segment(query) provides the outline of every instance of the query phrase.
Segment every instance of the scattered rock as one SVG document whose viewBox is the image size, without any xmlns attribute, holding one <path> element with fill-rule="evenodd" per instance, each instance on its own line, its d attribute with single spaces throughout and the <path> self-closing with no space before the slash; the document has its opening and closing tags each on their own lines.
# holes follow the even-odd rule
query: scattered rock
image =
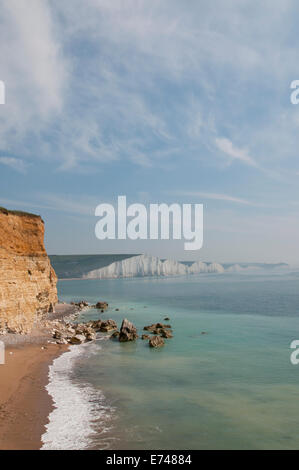
<svg viewBox="0 0 299 470">
<path fill-rule="evenodd" d="M 69 344 L 67 343 L 69 342 L 65 339 L 63 338 L 58 340 L 57 339 L 56 344 L 61 345 Z"/>
<path fill-rule="evenodd" d="M 149 331 L 152 332 L 156 329 L 156 325 L 154 323 L 153 325 L 145 326 L 144 329 L 145 331 Z"/>
<path fill-rule="evenodd" d="M 92 333 L 88 333 L 86 336 L 86 341 L 88 341 L 88 342 L 96 340 L 96 333 L 94 332 L 90 332 Z"/>
<path fill-rule="evenodd" d="M 113 333 L 112 334 L 110 337 L 110 339 L 118 339 L 119 337 L 120 332 L 118 330 Z"/>
<path fill-rule="evenodd" d="M 55 340 L 56 338 L 56 344 L 79 344 L 86 341 L 92 341 L 96 339 L 96 332 L 100 330 L 103 323 L 101 320 L 95 321 L 91 321 L 86 323 L 76 324 L 71 325 L 58 320 L 54 320 L 56 321 L 51 322 L 51 326 L 55 326 L 55 330 L 52 330 L 52 335 Z M 107 320 L 107 324 L 106 326 L 114 324 L 117 325 L 111 320 Z"/>
<path fill-rule="evenodd" d="M 97 303 L 96 306 L 97 309 L 106 310 L 108 308 L 108 304 L 107 302 L 103 302 L 101 301 Z"/>
<path fill-rule="evenodd" d="M 133 341 L 137 339 L 138 338 L 137 331 L 136 327 L 130 322 L 126 319 L 124 319 L 122 323 L 120 331 L 119 340 L 121 342 Z"/>
<path fill-rule="evenodd" d="M 93 321 L 88 324 L 92 328 L 96 331 L 96 332 L 101 330 L 101 326 L 103 322 L 102 320 L 95 320 L 97 321 Z"/>
<path fill-rule="evenodd" d="M 79 334 L 84 334 L 84 332 L 86 328 L 87 327 L 83 324 L 80 324 L 76 325 L 75 333 L 78 335 Z"/>
<path fill-rule="evenodd" d="M 116 308 L 115 311 L 119 311 L 119 308 Z"/>
<path fill-rule="evenodd" d="M 53 338 L 56 339 L 62 339 L 63 335 L 62 331 L 56 330 L 55 330 L 53 334 Z"/>
<path fill-rule="evenodd" d="M 171 318 L 168 317 L 164 318 L 164 321 L 170 321 L 170 319 Z"/>
<path fill-rule="evenodd" d="M 78 309 L 82 310 L 84 308 L 89 307 L 89 303 L 87 301 L 83 300 L 82 300 L 78 302 L 71 302 L 71 305 L 73 305 L 77 307 Z"/>
<path fill-rule="evenodd" d="M 170 330 L 165 329 L 161 329 L 160 331 L 160 335 L 164 338 L 173 338 L 173 336 L 171 332 L 170 331 Z"/>
<path fill-rule="evenodd" d="M 84 335 L 83 335 L 77 334 L 79 335 L 76 335 L 69 340 L 70 343 L 73 344 L 79 344 L 84 343 L 86 339 Z"/>
<path fill-rule="evenodd" d="M 108 332 L 112 330 L 116 330 L 117 329 L 117 325 L 115 321 L 110 319 L 101 322 L 100 331 L 103 332 Z"/>
<path fill-rule="evenodd" d="M 160 336 L 152 336 L 149 341 L 149 346 L 152 348 L 156 348 L 164 346 L 165 343 L 163 338 Z"/>
<path fill-rule="evenodd" d="M 147 326 L 144 327 L 144 330 L 152 332 L 155 332 L 160 329 L 170 329 L 171 327 L 171 325 L 161 323 L 158 323 L 154 324 Z"/>
<path fill-rule="evenodd" d="M 150 335 L 144 334 L 143 334 L 141 338 L 143 340 L 149 340 L 151 338 Z"/>
<path fill-rule="evenodd" d="M 171 329 L 171 325 L 169 324 L 157 323 L 157 328 L 170 329 Z"/>
</svg>

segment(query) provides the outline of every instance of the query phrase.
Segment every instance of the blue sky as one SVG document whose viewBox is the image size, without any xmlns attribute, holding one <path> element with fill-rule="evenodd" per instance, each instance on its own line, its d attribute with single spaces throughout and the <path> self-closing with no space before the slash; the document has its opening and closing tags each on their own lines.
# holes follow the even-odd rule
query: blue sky
<svg viewBox="0 0 299 470">
<path fill-rule="evenodd" d="M 297 5 L 295 1 L 254 1 L 236 0 L 192 1 L 172 0 L 131 1 L 107 0 L 30 0 L 30 9 L 26 0 L 2 0 L 0 12 L 0 79 L 6 83 L 6 105 L 0 107 L 0 205 L 40 213 L 46 222 L 46 245 L 49 253 L 143 252 L 180 259 L 203 259 L 217 261 L 283 261 L 298 263 L 299 205 L 298 189 L 299 173 L 299 107 L 290 103 L 290 83 L 299 77 L 299 36 L 296 20 Z M 183 242 L 163 242 L 99 241 L 94 237 L 95 207 L 102 202 L 112 202 L 124 193 L 130 202 L 203 203 L 205 222 L 204 247 L 198 252 L 184 253 Z"/>
</svg>

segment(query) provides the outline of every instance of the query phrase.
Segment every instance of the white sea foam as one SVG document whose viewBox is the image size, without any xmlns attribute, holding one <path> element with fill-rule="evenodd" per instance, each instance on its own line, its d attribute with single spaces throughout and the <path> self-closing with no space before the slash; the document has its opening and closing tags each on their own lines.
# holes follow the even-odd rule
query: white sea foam
<svg viewBox="0 0 299 470">
<path fill-rule="evenodd" d="M 84 345 L 72 346 L 70 350 L 56 359 L 50 367 L 49 374 L 49 383 L 46 388 L 48 392 L 52 397 L 55 408 L 50 414 L 49 419 L 49 423 L 46 427 L 46 431 L 42 437 L 43 446 L 41 450 L 79 450 L 89 448 L 92 438 L 97 432 L 92 424 L 97 420 L 98 422 L 102 417 L 105 422 L 114 410 L 105 405 L 105 398 L 101 391 L 94 389 L 90 385 L 77 383 L 71 378 L 73 367 L 76 360 L 89 348 L 88 353 L 92 353 L 90 346 L 96 346 L 93 351 L 100 349 L 98 345 L 89 345 Z"/>
</svg>

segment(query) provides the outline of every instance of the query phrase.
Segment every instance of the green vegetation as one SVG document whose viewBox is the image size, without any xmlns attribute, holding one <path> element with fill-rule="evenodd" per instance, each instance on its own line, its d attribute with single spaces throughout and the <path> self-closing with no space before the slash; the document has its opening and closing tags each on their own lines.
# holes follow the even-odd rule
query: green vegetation
<svg viewBox="0 0 299 470">
<path fill-rule="evenodd" d="M 107 254 L 103 255 L 50 255 L 49 257 L 52 265 L 59 279 L 78 278 L 82 278 L 82 276 L 90 271 L 104 267 L 109 265 L 112 263 L 126 259 L 137 255 L 135 254 Z"/>
<path fill-rule="evenodd" d="M 0 206 L 0 213 L 1 213 L 8 215 L 9 214 L 21 216 L 27 216 L 31 217 L 40 218 L 40 215 L 35 214 L 22 211 L 13 210 L 9 210 L 5 208 Z"/>
</svg>

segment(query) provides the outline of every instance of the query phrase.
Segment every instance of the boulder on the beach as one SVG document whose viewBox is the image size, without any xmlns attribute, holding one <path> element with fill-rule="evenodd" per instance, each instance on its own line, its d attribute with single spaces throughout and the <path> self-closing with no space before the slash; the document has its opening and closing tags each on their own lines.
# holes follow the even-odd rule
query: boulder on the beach
<svg viewBox="0 0 299 470">
<path fill-rule="evenodd" d="M 56 344 L 60 345 L 64 345 L 68 344 L 68 343 L 67 339 L 63 338 L 62 338 L 58 340 L 57 339 Z"/>
<path fill-rule="evenodd" d="M 134 341 L 138 338 L 137 331 L 136 327 L 130 322 L 126 319 L 124 319 L 121 326 L 119 338 L 119 341 L 122 342 Z"/>
<path fill-rule="evenodd" d="M 67 327 L 66 332 L 66 334 L 70 336 L 74 336 L 76 334 L 76 330 L 75 329 L 71 327 Z"/>
<path fill-rule="evenodd" d="M 161 336 L 152 336 L 149 341 L 149 346 L 152 348 L 158 348 L 164 346 L 165 343 L 164 340 Z"/>
<path fill-rule="evenodd" d="M 58 330 L 55 330 L 53 334 L 53 338 L 58 340 L 62 339 L 63 335 L 62 331 Z"/>
<path fill-rule="evenodd" d="M 99 301 L 101 302 L 97 302 L 96 307 L 97 309 L 104 310 L 108 308 L 108 304 L 107 302 Z"/>
</svg>

